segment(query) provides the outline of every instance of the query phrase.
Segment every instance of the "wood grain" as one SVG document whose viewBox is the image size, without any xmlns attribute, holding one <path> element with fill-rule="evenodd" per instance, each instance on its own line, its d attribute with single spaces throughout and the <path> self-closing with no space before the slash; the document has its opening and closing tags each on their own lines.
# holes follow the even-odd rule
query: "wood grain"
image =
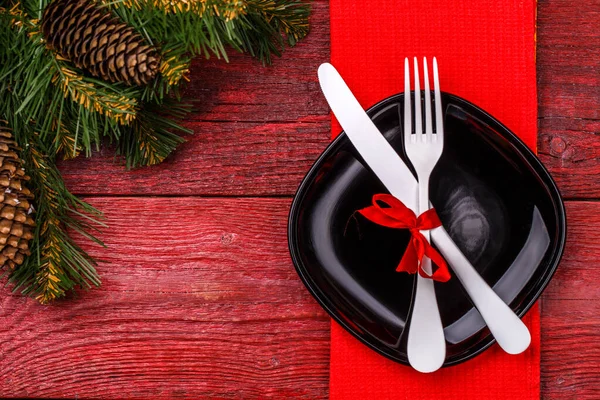
<svg viewBox="0 0 600 400">
<path fill-rule="evenodd" d="M 101 235 L 109 250 L 88 246 L 93 254 L 106 260 L 100 267 L 103 288 L 81 293 L 47 308 L 2 289 L 0 304 L 0 397 L 19 397 L 146 398 L 150 397 L 233 398 L 327 398 L 329 355 L 329 319 L 298 280 L 287 251 L 286 224 L 289 199 L 243 198 L 123 198 L 89 198 L 92 204 L 106 211 L 111 230 Z M 548 399 L 570 399 L 574 393 L 591 400 L 598 391 L 600 300 L 593 269 L 597 259 L 600 231 L 592 227 L 600 223 L 600 202 L 571 202 L 567 205 L 571 229 L 565 256 L 554 281 L 544 297 L 542 327 L 542 383 Z"/>
<path fill-rule="evenodd" d="M 262 195 L 290 195 L 295 191 L 311 165 L 328 144 L 329 119 L 309 122 L 271 122 L 267 123 L 245 122 L 194 122 L 189 124 L 198 132 L 182 146 L 175 156 L 157 166 L 128 171 L 121 165 L 114 162 L 114 156 L 106 149 L 91 159 L 64 163 L 62 170 L 69 187 L 78 193 L 110 195 L 118 194 L 137 195 Z"/>
<path fill-rule="evenodd" d="M 330 119 L 328 106 L 320 91 L 316 73 L 318 65 L 329 60 L 329 21 L 328 2 L 312 2 L 311 33 L 293 49 L 287 49 L 281 59 L 276 58 L 272 66 L 265 67 L 259 62 L 246 55 L 232 53 L 229 64 L 222 60 L 196 60 L 191 71 L 191 82 L 185 92 L 189 98 L 197 101 L 197 112 L 184 124 L 195 132 L 168 161 L 159 166 L 127 171 L 121 162 L 115 160 L 111 148 L 104 148 L 90 159 L 83 158 L 62 163 L 62 171 L 69 187 L 75 193 L 89 195 L 137 194 L 198 195 L 292 195 L 312 164 L 329 143 L 330 133 Z"/>
<path fill-rule="evenodd" d="M 600 31 L 596 27 L 600 18 L 600 1 L 594 0 L 582 3 L 565 0 L 538 1 L 538 42 L 537 61 L 539 108 L 539 149 L 540 157 L 557 181 L 564 196 L 568 198 L 600 198 L 600 186 L 597 181 L 600 171 L 600 71 Z"/>
<path fill-rule="evenodd" d="M 598 287 L 597 266 L 600 249 L 600 234 L 597 228 L 600 223 L 600 202 L 589 202 L 574 201 L 567 202 L 568 230 L 567 245 L 560 265 L 541 302 L 541 379 L 543 399 L 584 399 L 595 400 L 600 398 L 600 312 L 600 291 Z"/>
<path fill-rule="evenodd" d="M 111 229 L 102 235 L 109 249 L 91 248 L 93 254 L 106 260 L 99 269 L 104 282 L 101 289 L 80 293 L 74 298 L 46 307 L 3 290 L 0 296 L 0 385 L 0 397 L 154 398 L 158 397 L 225 398 L 289 398 L 322 399 L 328 397 L 329 319 L 299 281 L 289 258 L 286 234 L 288 199 L 223 199 L 105 198 L 91 200 L 92 204 L 106 210 Z"/>
<path fill-rule="evenodd" d="M 579 300 L 600 301 L 600 287 L 598 283 L 597 267 L 600 250 L 600 235 L 598 227 L 600 223 L 600 202 L 593 202 L 570 201 L 566 203 L 567 219 L 567 243 L 560 266 L 545 293 L 545 299 L 568 300 Z"/>
<path fill-rule="evenodd" d="M 550 400 L 561 399 L 596 400 L 600 398 L 600 333 L 598 329 L 600 322 L 600 301 L 583 299 L 563 300 L 553 299 L 546 296 L 542 302 L 541 335 L 542 344 L 541 353 L 541 398 Z"/>
</svg>

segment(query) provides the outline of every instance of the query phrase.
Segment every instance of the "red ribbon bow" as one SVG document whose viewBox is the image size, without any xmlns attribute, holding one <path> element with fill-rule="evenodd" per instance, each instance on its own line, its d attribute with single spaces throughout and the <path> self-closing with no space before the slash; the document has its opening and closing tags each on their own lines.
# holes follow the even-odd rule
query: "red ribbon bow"
<svg viewBox="0 0 600 400">
<path fill-rule="evenodd" d="M 424 278 L 430 278 L 436 281 L 445 282 L 450 279 L 450 274 L 446 263 L 440 253 L 435 250 L 420 231 L 433 229 L 439 227 L 441 223 L 435 209 L 431 209 L 418 216 L 398 199 L 389 194 L 375 194 L 372 199 L 373 205 L 357 211 L 362 215 L 373 222 L 386 227 L 400 229 L 409 229 L 412 236 L 407 248 L 396 270 L 399 272 L 403 271 L 413 274 L 417 272 Z M 422 260 L 425 255 L 438 267 L 432 275 L 428 275 L 422 268 Z M 379 203 L 388 206 L 383 208 Z"/>
</svg>

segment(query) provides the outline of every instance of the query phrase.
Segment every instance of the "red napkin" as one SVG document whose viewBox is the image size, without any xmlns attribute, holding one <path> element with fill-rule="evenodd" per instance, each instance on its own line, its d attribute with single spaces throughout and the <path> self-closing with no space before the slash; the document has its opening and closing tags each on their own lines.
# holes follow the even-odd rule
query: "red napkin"
<svg viewBox="0 0 600 400">
<path fill-rule="evenodd" d="M 380 0 L 330 0 L 331 35 L 331 60 L 365 108 L 390 95 L 403 91 L 403 57 L 438 57 L 442 90 L 458 95 L 485 109 L 523 139 L 532 149 L 536 148 L 537 109 L 535 63 L 535 0 L 487 0 L 471 1 L 449 0 L 388 1 Z M 540 338 L 539 311 L 537 305 L 524 318 L 532 333 L 532 344 L 525 353 L 515 356 L 505 354 L 496 344 L 482 355 L 458 366 L 443 369 L 431 374 L 421 374 L 384 358 L 360 343 L 333 321 L 331 331 L 330 396 L 333 400 L 438 399 L 501 399 L 518 400 L 539 399 Z M 333 136 L 341 130 L 335 119 L 332 125 Z"/>
</svg>

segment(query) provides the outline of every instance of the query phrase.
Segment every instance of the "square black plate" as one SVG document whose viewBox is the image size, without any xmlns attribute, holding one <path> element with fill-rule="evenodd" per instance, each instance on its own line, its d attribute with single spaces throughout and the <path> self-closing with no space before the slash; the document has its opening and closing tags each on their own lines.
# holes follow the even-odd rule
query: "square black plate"
<svg viewBox="0 0 600 400">
<path fill-rule="evenodd" d="M 519 316 L 523 316 L 539 297 L 557 268 L 563 251 L 566 235 L 566 217 L 559 191 L 546 169 L 520 139 L 487 113 L 465 100 L 444 92 L 442 98 L 445 115 L 445 150 L 431 177 L 430 196 L 446 230 L 484 279 Z M 414 275 L 394 272 L 409 240 L 409 233 L 375 225 L 354 212 L 371 204 L 372 194 L 388 192 L 366 165 L 343 132 L 321 155 L 300 185 L 290 211 L 288 234 L 290 253 L 300 278 L 324 309 L 340 324 L 363 343 L 392 360 L 408 365 L 406 353 L 406 335 L 415 282 Z M 446 367 L 474 357 L 495 342 L 477 311 L 454 275 L 449 282 L 435 284 L 447 345 Z M 408 165 L 402 142 L 401 111 L 403 107 L 403 93 L 379 102 L 366 112 Z"/>
</svg>

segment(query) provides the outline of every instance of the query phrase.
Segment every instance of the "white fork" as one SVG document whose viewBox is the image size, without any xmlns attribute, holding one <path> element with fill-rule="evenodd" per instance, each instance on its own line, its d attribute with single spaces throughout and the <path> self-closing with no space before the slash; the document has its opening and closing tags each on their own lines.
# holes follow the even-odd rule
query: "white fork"
<svg viewBox="0 0 600 400">
<path fill-rule="evenodd" d="M 412 133 L 412 122 L 409 60 L 405 59 L 404 132 L 404 142 L 407 155 L 417 173 L 419 190 L 418 215 L 429 209 L 429 184 L 430 176 L 443 151 L 444 135 L 437 61 L 434 56 L 433 63 L 433 70 L 435 97 L 436 133 L 433 133 L 429 79 L 426 57 L 423 61 L 424 75 L 425 111 L 425 133 L 422 129 L 421 94 L 417 59 L 414 58 L 414 106 L 415 134 Z M 446 350 L 444 334 L 436 298 L 433 280 L 424 278 L 417 274 L 417 286 L 408 337 L 407 350 L 408 359 L 412 367 L 421 372 L 433 372 L 441 367 L 445 359 Z M 431 259 L 424 257 L 422 263 L 423 270 L 428 274 L 432 274 Z M 422 231 L 425 238 L 430 242 L 430 231 Z"/>
</svg>

